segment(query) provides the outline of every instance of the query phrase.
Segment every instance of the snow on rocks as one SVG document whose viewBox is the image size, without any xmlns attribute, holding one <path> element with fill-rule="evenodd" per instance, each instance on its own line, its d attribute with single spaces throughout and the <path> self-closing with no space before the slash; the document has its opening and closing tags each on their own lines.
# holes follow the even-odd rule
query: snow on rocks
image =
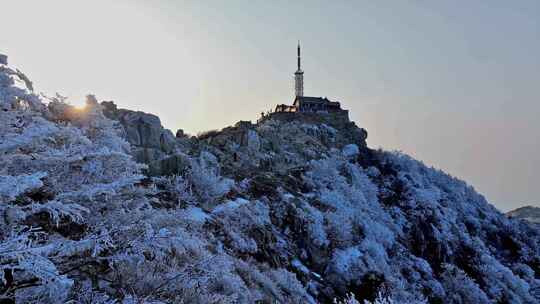
<svg viewBox="0 0 540 304">
<path fill-rule="evenodd" d="M 343 155 L 348 158 L 352 158 L 358 156 L 360 152 L 358 146 L 354 144 L 351 144 L 344 146 L 342 150 Z"/>
<path fill-rule="evenodd" d="M 256 131 L 252 130 L 248 130 L 247 137 L 247 144 L 248 148 L 254 151 L 258 151 L 260 149 L 260 145 L 261 145 L 260 139 Z"/>
<path fill-rule="evenodd" d="M 227 202 L 219 205 L 211 211 L 215 214 L 217 214 L 225 212 L 229 212 L 240 207 L 241 206 L 249 203 L 249 201 L 241 198 L 237 198 L 236 200 L 230 201 Z"/>
</svg>

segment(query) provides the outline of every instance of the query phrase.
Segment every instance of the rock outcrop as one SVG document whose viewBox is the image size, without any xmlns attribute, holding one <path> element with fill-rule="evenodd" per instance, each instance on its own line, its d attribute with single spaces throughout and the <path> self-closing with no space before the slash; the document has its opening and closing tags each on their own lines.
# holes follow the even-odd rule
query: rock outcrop
<svg viewBox="0 0 540 304">
<path fill-rule="evenodd" d="M 367 133 L 364 129 L 358 128 L 354 123 L 332 116 L 307 113 L 276 113 L 287 115 L 278 116 L 260 121 L 256 124 L 246 121 L 241 121 L 233 126 L 217 131 L 206 132 L 197 138 L 198 149 L 205 149 L 218 156 L 224 173 L 235 175 L 237 178 L 251 176 L 255 173 L 270 171 L 285 172 L 293 168 L 303 167 L 312 159 L 319 159 L 327 156 L 333 150 L 339 150 L 348 146 L 347 154 L 352 149 L 358 150 L 354 156 L 367 151 L 366 137 Z"/>
<path fill-rule="evenodd" d="M 225 172 L 243 172 L 275 169 L 284 170 L 296 166 L 301 166 L 314 156 L 323 157 L 331 148 L 340 149 L 351 144 L 362 150 L 367 149 L 367 132 L 350 121 L 346 115 L 305 113 L 275 113 L 271 116 L 254 124 L 249 121 L 241 121 L 232 126 L 202 133 L 196 138 L 190 138 L 184 134 L 183 130 L 178 130 L 176 135 L 162 126 L 160 120 L 157 116 L 143 112 L 120 109 L 111 101 L 103 101 L 102 104 L 104 116 L 119 122 L 125 131 L 124 136 L 133 147 L 132 152 L 137 161 L 148 165 L 147 174 L 151 176 L 172 175 L 185 171 L 185 155 L 179 152 L 178 147 L 195 151 L 208 150 L 220 157 Z M 299 150 L 304 152 L 301 158 L 293 159 L 282 154 L 289 149 L 289 156 Z"/>
<path fill-rule="evenodd" d="M 340 111 L 342 112 L 321 113 L 299 112 L 277 112 L 271 113 L 263 117 L 260 121 L 262 123 L 271 120 L 285 122 L 295 122 L 314 125 L 326 125 L 340 131 L 340 137 L 341 141 L 336 144 L 345 145 L 349 143 L 354 143 L 361 147 L 367 147 L 366 141 L 368 134 L 365 129 L 357 127 L 355 123 L 349 120 L 348 111 Z"/>
<path fill-rule="evenodd" d="M 138 111 L 134 111 L 123 109 L 118 109 L 115 103 L 111 101 L 105 101 L 101 103 L 104 115 L 109 118 L 120 122 L 125 131 L 125 136 L 127 140 L 133 147 L 133 153 L 137 161 L 148 164 L 152 164 L 165 158 L 174 153 L 176 145 L 176 139 L 172 132 L 162 126 L 159 117 L 154 115 Z"/>
</svg>

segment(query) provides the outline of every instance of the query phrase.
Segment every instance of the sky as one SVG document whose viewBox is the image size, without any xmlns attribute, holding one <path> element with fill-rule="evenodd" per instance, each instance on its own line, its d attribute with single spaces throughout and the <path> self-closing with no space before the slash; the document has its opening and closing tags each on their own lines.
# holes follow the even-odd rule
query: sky
<svg viewBox="0 0 540 304">
<path fill-rule="evenodd" d="M 10 63 L 24 71 L 34 82 L 37 90 L 52 94 L 56 92 L 68 96 L 73 104 L 81 104 L 88 93 L 94 94 L 101 100 L 113 100 L 121 107 L 153 113 L 159 116 L 164 126 L 175 132 L 179 127 L 192 134 L 211 129 L 219 129 L 241 120 L 256 120 L 260 114 L 277 104 L 292 102 L 297 40 L 301 40 L 305 95 L 327 97 L 341 102 L 350 112 L 351 119 L 369 132 L 368 143 L 370 147 L 401 151 L 466 181 L 503 212 L 524 205 L 540 206 L 540 91 L 540 1 L 464 1 L 275 1 L 65 0 L 0 0 L 0 53 L 8 54 Z"/>
</svg>

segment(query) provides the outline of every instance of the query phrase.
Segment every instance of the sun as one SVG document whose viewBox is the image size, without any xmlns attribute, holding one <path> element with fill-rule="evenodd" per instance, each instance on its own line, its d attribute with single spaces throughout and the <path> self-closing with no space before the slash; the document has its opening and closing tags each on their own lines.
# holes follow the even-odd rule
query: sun
<svg viewBox="0 0 540 304">
<path fill-rule="evenodd" d="M 73 105 L 75 109 L 75 110 L 80 111 L 81 111 L 85 110 L 87 106 L 85 105 L 87 104 L 79 104 L 77 105 Z"/>
<path fill-rule="evenodd" d="M 76 109 L 78 110 L 82 110 L 86 108 L 86 97 L 83 95 L 78 96 L 78 95 L 67 96 L 66 102 L 71 105 Z"/>
</svg>

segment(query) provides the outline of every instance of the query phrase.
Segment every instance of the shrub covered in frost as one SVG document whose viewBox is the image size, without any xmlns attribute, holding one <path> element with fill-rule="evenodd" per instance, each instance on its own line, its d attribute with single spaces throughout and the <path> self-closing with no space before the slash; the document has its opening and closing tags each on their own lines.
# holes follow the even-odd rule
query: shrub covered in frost
<svg viewBox="0 0 540 304">
<path fill-rule="evenodd" d="M 344 140 L 341 131 L 327 125 L 269 120 L 248 131 L 243 144 L 232 139 L 211 141 L 219 132 L 186 144 L 182 156 L 188 166 L 176 176 L 147 178 L 140 173 L 144 166 L 133 161 L 129 145 L 122 137 L 125 133 L 120 125 L 104 117 L 99 104 L 90 102 L 82 111 L 64 103 L 60 97 L 50 99 L 33 94 L 17 71 L 3 65 L 0 69 L 0 244 L 0 301 L 30 303 L 272 303 L 537 303 L 540 299 L 540 232 L 534 227 L 505 217 L 467 184 L 400 153 L 370 150 Z"/>
</svg>

